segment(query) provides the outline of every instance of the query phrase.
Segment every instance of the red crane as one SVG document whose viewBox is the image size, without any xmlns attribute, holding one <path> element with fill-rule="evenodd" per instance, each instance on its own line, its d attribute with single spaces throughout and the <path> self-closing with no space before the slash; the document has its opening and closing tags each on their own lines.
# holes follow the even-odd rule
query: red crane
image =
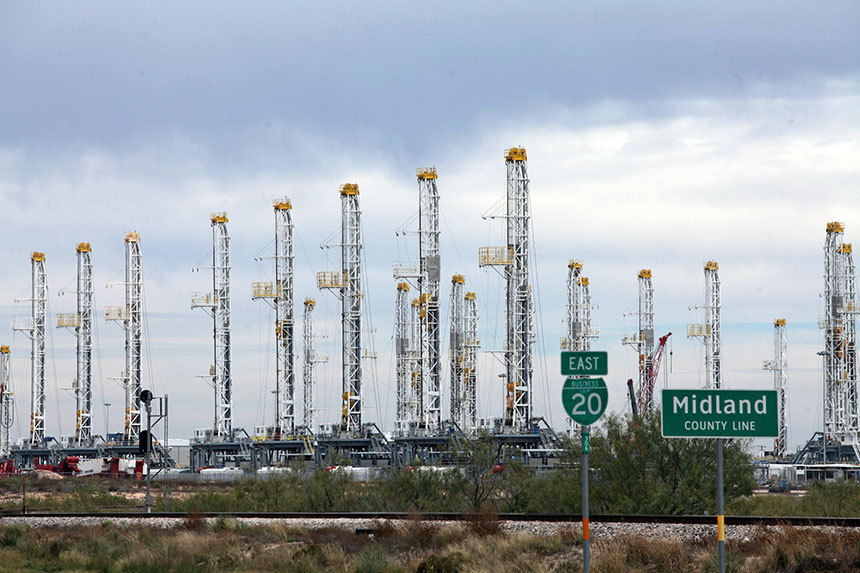
<svg viewBox="0 0 860 573">
<path fill-rule="evenodd" d="M 658 375 L 667 339 L 673 334 L 670 332 L 659 339 L 659 343 L 652 355 L 651 363 L 646 376 L 644 384 L 640 387 L 637 399 L 637 409 L 639 413 L 645 413 L 650 411 L 653 403 L 653 391 Z"/>
</svg>

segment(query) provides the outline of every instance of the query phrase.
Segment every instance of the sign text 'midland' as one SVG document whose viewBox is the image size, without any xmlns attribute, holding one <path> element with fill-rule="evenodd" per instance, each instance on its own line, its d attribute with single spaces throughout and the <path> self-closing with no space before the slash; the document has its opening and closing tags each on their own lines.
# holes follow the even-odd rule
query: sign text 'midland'
<svg viewBox="0 0 860 573">
<path fill-rule="evenodd" d="M 664 437 L 698 437 L 702 438 L 763 437 L 776 437 L 778 433 L 776 390 L 757 390 L 663 389 L 662 394 L 662 433 Z"/>
</svg>

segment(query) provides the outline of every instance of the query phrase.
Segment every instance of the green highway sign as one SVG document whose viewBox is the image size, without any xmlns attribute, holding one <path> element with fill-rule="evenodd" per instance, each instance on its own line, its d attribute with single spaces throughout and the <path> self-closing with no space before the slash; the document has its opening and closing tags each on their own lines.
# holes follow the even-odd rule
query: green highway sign
<svg viewBox="0 0 860 573">
<path fill-rule="evenodd" d="M 589 426 L 595 422 L 604 414 L 608 401 L 608 390 L 603 378 L 583 379 L 568 378 L 565 382 L 562 391 L 562 400 L 564 408 L 573 421 L 585 426 Z"/>
<path fill-rule="evenodd" d="M 590 454 L 590 433 L 581 433 L 582 441 L 582 450 L 583 454 Z"/>
<path fill-rule="evenodd" d="M 561 351 L 561 374 L 567 376 L 603 376 L 608 374 L 608 353 L 605 351 Z"/>
<path fill-rule="evenodd" d="M 735 438 L 778 437 L 777 390 L 673 389 L 663 389 L 662 394 L 662 437 L 713 438 Z"/>
</svg>

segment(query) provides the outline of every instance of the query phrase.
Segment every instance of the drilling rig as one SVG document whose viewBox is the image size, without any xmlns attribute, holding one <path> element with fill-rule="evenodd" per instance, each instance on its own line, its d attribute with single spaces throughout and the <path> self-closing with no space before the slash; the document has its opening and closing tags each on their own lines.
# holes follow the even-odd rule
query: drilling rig
<svg viewBox="0 0 860 573">
<path fill-rule="evenodd" d="M 638 371 L 639 375 L 638 386 L 638 393 L 642 394 L 643 390 L 648 384 L 647 376 L 650 370 L 654 348 L 654 319 L 653 296 L 652 273 L 650 269 L 641 269 L 637 275 L 639 292 L 637 317 L 638 321 L 638 330 L 635 334 L 622 337 L 622 343 L 635 349 L 638 356 Z M 643 409 L 638 408 L 639 412 L 646 413 Z"/>
<path fill-rule="evenodd" d="M 312 433 L 314 428 L 316 407 L 315 402 L 315 391 L 316 381 L 315 368 L 317 364 L 328 362 L 328 355 L 318 355 L 315 350 L 314 313 L 316 303 L 315 299 L 306 297 L 303 304 L 304 308 L 303 318 L 303 421 L 306 433 Z"/>
<path fill-rule="evenodd" d="M 505 160 L 507 175 L 506 198 L 506 246 L 484 247 L 479 248 L 479 266 L 501 266 L 506 280 L 506 342 L 504 351 L 506 371 L 504 425 L 517 433 L 526 429 L 532 416 L 533 349 L 535 340 L 532 291 L 529 279 L 530 241 L 530 200 L 526 149 L 519 146 L 505 150 Z"/>
<path fill-rule="evenodd" d="M 47 288 L 45 266 L 45 254 L 41 252 L 32 252 L 31 257 L 31 297 L 27 300 L 31 301 L 31 316 L 27 318 L 16 318 L 13 324 L 13 330 L 24 332 L 31 342 L 31 401 L 29 446 L 33 448 L 42 447 L 45 436 L 45 376 L 47 297 Z"/>
<path fill-rule="evenodd" d="M 76 313 L 61 313 L 57 315 L 57 327 L 74 329 L 76 338 L 76 376 L 73 387 L 76 404 L 76 431 L 75 442 L 79 447 L 89 445 L 92 440 L 92 359 L 93 281 L 91 254 L 92 249 L 90 243 L 81 243 L 76 246 L 77 260 L 77 285 L 76 292 L 77 302 Z"/>
<path fill-rule="evenodd" d="M 212 438 L 216 440 L 231 440 L 233 436 L 232 411 L 230 287 L 230 238 L 227 228 L 228 218 L 225 212 L 210 214 L 210 220 L 213 236 L 212 264 L 213 278 L 213 292 L 209 294 L 193 293 L 191 299 L 191 308 L 203 308 L 213 319 L 213 338 L 214 362 L 210 369 L 209 378 L 214 389 L 215 399 Z"/>
<path fill-rule="evenodd" d="M 273 200 L 275 223 L 275 282 L 257 282 L 252 285 L 252 299 L 268 301 L 275 310 L 276 366 L 276 385 L 275 389 L 276 401 L 274 433 L 276 440 L 295 431 L 295 395 L 294 351 L 293 272 L 293 225 L 291 217 L 291 201 L 287 198 Z"/>
<path fill-rule="evenodd" d="M 720 314 L 721 308 L 720 293 L 719 267 L 717 261 L 708 261 L 704 263 L 705 289 L 704 305 L 690 308 L 703 309 L 705 316 L 705 322 L 687 325 L 687 338 L 700 338 L 704 344 L 705 354 L 705 389 L 721 389 L 721 343 Z"/>
<path fill-rule="evenodd" d="M 341 231 L 341 271 L 325 271 L 317 273 L 317 288 L 334 290 L 342 301 L 342 367 L 343 371 L 341 431 L 354 434 L 361 431 L 362 423 L 362 412 L 361 391 L 362 387 L 361 340 L 362 306 L 361 273 L 363 244 L 362 243 L 358 184 L 346 183 L 339 187 L 342 208 Z"/>
<path fill-rule="evenodd" d="M 762 366 L 763 370 L 774 372 L 774 388 L 777 392 L 778 436 L 774 443 L 773 456 L 778 459 L 784 459 L 788 453 L 787 400 L 787 347 L 786 326 L 787 322 L 785 318 L 776 318 L 774 322 L 774 356 L 772 360 L 764 361 Z"/>
<path fill-rule="evenodd" d="M 11 385 L 10 348 L 7 344 L 0 346 L 0 456 L 8 456 L 10 452 L 11 440 L 11 428 L 14 422 L 14 396 Z"/>
</svg>

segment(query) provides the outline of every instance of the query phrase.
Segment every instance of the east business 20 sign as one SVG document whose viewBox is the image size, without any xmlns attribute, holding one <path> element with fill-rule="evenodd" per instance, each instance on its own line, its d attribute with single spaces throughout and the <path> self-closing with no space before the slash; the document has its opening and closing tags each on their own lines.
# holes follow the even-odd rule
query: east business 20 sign
<svg viewBox="0 0 860 573">
<path fill-rule="evenodd" d="M 667 437 L 710 438 L 737 438 L 778 437 L 777 390 L 671 389 L 663 389 L 662 394 L 662 436 Z"/>
</svg>

